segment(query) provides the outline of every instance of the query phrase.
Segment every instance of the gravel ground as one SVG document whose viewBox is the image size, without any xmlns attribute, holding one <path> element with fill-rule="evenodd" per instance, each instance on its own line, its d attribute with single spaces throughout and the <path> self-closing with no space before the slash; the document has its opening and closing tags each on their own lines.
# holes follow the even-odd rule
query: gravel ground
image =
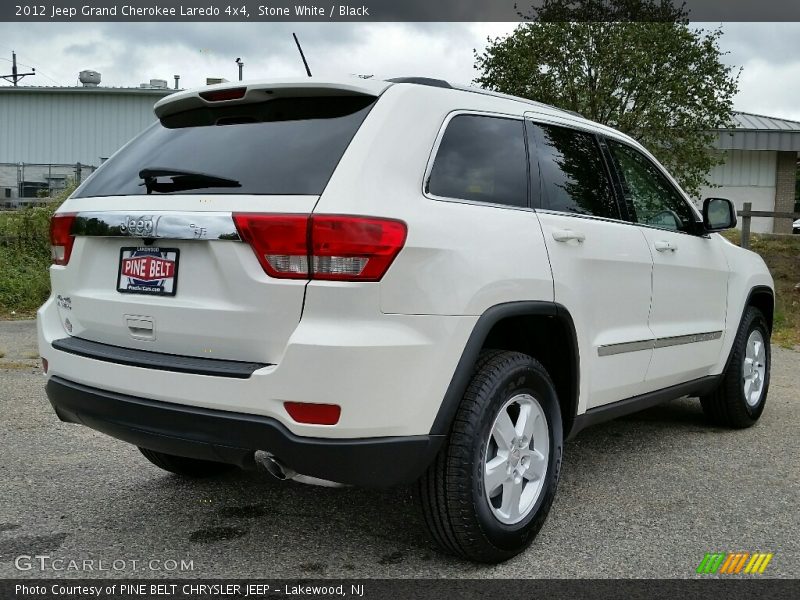
<svg viewBox="0 0 800 600">
<path fill-rule="evenodd" d="M 764 576 L 800 577 L 800 511 L 800 430 L 799 352 L 775 348 L 769 403 L 757 427 L 735 433 L 706 426 L 696 400 L 681 400 L 587 430 L 566 445 L 562 480 L 549 518 L 530 550 L 499 566 L 477 566 L 442 554 L 427 540 L 410 490 L 328 489 L 274 481 L 256 473 L 237 473 L 218 480 L 191 482 L 166 474 L 148 463 L 133 447 L 77 425 L 59 423 L 46 399 L 36 353 L 33 322 L 0 322 L 0 412 L 3 422 L 0 432 L 0 577 L 159 577 L 181 575 L 195 577 L 466 577 L 471 578 L 690 577 L 706 551 L 760 551 L 776 553 Z M 13 563 L 18 555 L 47 555 L 55 559 L 89 561 L 101 572 L 18 570 Z M 170 572 L 172 561 L 191 561 L 191 571 Z"/>
</svg>

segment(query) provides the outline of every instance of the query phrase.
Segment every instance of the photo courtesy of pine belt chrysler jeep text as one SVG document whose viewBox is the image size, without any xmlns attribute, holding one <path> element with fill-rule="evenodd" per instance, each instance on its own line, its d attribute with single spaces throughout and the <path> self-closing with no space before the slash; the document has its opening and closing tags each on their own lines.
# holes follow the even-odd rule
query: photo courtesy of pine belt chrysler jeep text
<svg viewBox="0 0 800 600">
<path fill-rule="evenodd" d="M 150 462 L 182 476 L 210 476 L 234 468 L 264 468 L 279 478 L 331 485 L 384 486 L 414 483 L 430 534 L 446 551 L 477 561 L 500 562 L 526 549 L 542 526 L 556 492 L 565 439 L 588 425 L 685 396 L 697 396 L 711 421 L 734 428 L 751 427 L 764 410 L 769 384 L 774 285 L 762 258 L 727 241 L 716 232 L 736 225 L 735 211 L 728 199 L 706 198 L 701 214 L 662 166 L 640 144 L 612 129 L 540 103 L 424 78 L 352 81 L 290 80 L 229 83 L 171 94 L 154 105 L 158 121 L 116 153 L 66 200 L 52 219 L 52 296 L 38 312 L 38 334 L 50 401 L 61 420 L 82 424 L 137 446 Z"/>
</svg>

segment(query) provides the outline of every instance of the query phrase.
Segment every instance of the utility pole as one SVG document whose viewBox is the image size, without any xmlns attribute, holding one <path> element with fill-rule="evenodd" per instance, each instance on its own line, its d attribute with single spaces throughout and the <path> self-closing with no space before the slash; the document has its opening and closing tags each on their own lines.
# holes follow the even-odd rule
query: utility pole
<svg viewBox="0 0 800 600">
<path fill-rule="evenodd" d="M 18 73 L 16 55 L 16 54 L 12 49 L 12 73 L 8 75 L 0 75 L 0 79 L 1 78 L 12 83 L 15 88 L 18 84 L 18 81 L 27 76 L 31 75 L 35 75 L 35 68 L 32 68 L 32 71 L 28 73 Z"/>
</svg>

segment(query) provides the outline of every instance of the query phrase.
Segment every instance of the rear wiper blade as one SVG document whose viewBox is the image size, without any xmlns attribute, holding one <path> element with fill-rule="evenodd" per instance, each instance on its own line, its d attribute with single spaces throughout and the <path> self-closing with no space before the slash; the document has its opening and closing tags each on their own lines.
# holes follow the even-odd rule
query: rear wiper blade
<svg viewBox="0 0 800 600">
<path fill-rule="evenodd" d="M 222 187 L 227 188 L 241 187 L 240 181 L 217 176 L 212 174 L 169 168 L 154 167 L 141 169 L 138 176 L 144 181 L 141 185 L 146 187 L 148 195 L 154 192 L 165 193 L 196 189 L 202 189 Z M 158 177 L 169 177 L 171 181 L 167 182 L 159 182 Z"/>
</svg>

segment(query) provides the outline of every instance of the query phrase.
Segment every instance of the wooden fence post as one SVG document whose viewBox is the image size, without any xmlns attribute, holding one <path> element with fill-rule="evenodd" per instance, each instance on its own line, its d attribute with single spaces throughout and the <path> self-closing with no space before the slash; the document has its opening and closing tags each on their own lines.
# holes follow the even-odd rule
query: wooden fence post
<svg viewBox="0 0 800 600">
<path fill-rule="evenodd" d="M 741 239 L 741 248 L 749 248 L 749 242 L 751 222 L 751 216 L 752 202 L 745 202 L 743 205 L 743 209 L 741 213 L 742 218 Z"/>
</svg>

